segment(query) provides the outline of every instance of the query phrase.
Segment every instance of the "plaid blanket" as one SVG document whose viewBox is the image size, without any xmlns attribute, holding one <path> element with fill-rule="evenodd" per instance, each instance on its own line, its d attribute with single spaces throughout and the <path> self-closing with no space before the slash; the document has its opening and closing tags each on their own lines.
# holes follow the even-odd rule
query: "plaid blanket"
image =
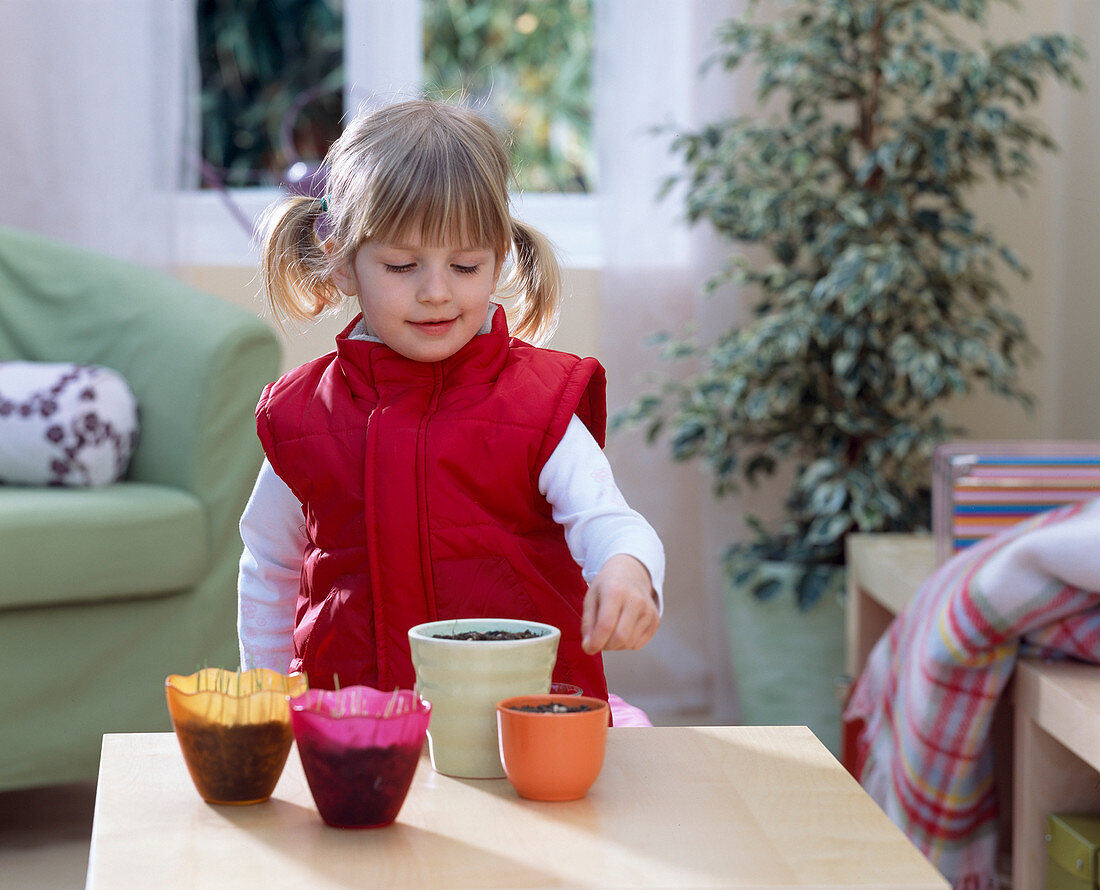
<svg viewBox="0 0 1100 890">
<path fill-rule="evenodd" d="M 997 808 L 990 729 L 994 708 L 1020 655 L 1100 661 L 1100 499 L 1072 504 L 1035 517 L 957 553 L 933 573 L 875 646 L 849 700 L 844 719 L 864 722 L 857 745 L 860 783 L 957 890 L 996 890 Z"/>
</svg>

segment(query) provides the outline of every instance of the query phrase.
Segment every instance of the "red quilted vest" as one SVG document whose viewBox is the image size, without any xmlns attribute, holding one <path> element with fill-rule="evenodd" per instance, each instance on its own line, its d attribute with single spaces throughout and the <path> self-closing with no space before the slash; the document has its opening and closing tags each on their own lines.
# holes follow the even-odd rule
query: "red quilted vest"
<svg viewBox="0 0 1100 890">
<path fill-rule="evenodd" d="M 597 361 L 531 346 L 508 336 L 504 311 L 497 310 L 491 332 L 477 336 L 454 356 L 436 364 L 408 360 L 380 343 L 348 338 L 351 326 L 337 338 L 337 350 L 297 369 L 265 388 L 256 410 L 259 436 L 271 465 L 302 503 L 307 540 L 295 622 L 293 670 L 305 670 L 312 686 L 364 684 L 378 688 L 411 687 L 415 681 L 406 631 L 416 623 L 452 617 L 503 617 L 543 621 L 562 630 L 554 680 L 579 684 L 588 695 L 608 696 L 601 658 L 581 651 L 580 627 L 583 598 L 587 586 L 538 487 L 538 476 L 575 413 L 603 446 L 606 419 L 604 370 Z"/>
</svg>

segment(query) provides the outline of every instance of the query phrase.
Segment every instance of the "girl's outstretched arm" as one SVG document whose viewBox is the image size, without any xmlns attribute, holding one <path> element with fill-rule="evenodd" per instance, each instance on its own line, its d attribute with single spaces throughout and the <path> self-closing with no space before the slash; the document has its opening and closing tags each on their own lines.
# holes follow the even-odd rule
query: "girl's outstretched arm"
<svg viewBox="0 0 1100 890">
<path fill-rule="evenodd" d="M 539 487 L 552 506 L 554 520 L 563 526 L 568 546 L 589 584 L 581 619 L 586 651 L 640 648 L 653 636 L 660 622 L 665 561 L 663 547 L 655 531 L 639 513 L 629 507 L 615 483 L 608 460 L 581 420 L 573 417 L 566 432 L 540 474 Z"/>
</svg>

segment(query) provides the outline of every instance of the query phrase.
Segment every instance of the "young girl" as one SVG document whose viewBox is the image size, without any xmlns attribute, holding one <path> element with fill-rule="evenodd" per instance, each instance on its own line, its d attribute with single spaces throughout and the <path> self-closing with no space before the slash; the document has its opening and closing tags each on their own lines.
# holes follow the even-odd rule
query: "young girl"
<svg viewBox="0 0 1100 890">
<path fill-rule="evenodd" d="M 240 524 L 244 546 L 239 583 L 239 631 L 242 666 L 306 671 L 312 685 L 414 686 L 407 630 L 417 623 L 449 617 L 506 617 L 550 622 L 562 631 L 554 680 L 579 685 L 586 693 L 608 698 L 600 651 L 643 647 L 658 627 L 665 554 L 653 529 L 623 501 L 601 449 L 605 430 L 604 371 L 596 361 L 527 344 L 548 334 L 557 315 L 559 272 L 552 250 L 539 234 L 509 216 L 509 159 L 493 129 L 473 111 L 424 100 L 390 106 L 352 122 L 327 156 L 328 196 L 287 198 L 271 214 L 262 251 L 264 292 L 278 318 L 308 319 L 348 297 L 356 298 L 362 313 L 336 340 L 336 350 L 298 368 L 264 389 L 255 414 L 266 459 Z M 497 299 L 515 300 L 514 340 Z M 511 273 L 500 281 L 509 254 Z"/>
</svg>

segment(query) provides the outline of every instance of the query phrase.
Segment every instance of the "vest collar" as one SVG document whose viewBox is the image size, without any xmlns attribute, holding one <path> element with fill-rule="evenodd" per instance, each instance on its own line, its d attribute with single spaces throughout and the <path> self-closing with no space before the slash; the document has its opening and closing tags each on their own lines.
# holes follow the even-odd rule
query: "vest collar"
<svg viewBox="0 0 1100 890">
<path fill-rule="evenodd" d="M 457 375 L 462 382 L 471 383 L 494 380 L 506 362 L 510 342 L 505 311 L 495 303 L 489 330 L 476 336 L 455 354 L 439 362 L 421 362 L 406 358 L 376 339 L 362 339 L 351 334 L 361 332 L 362 315 L 358 315 L 336 338 L 337 364 L 355 396 L 364 392 L 364 388 L 381 393 L 410 386 L 430 385 L 441 377 L 450 380 Z"/>
</svg>

